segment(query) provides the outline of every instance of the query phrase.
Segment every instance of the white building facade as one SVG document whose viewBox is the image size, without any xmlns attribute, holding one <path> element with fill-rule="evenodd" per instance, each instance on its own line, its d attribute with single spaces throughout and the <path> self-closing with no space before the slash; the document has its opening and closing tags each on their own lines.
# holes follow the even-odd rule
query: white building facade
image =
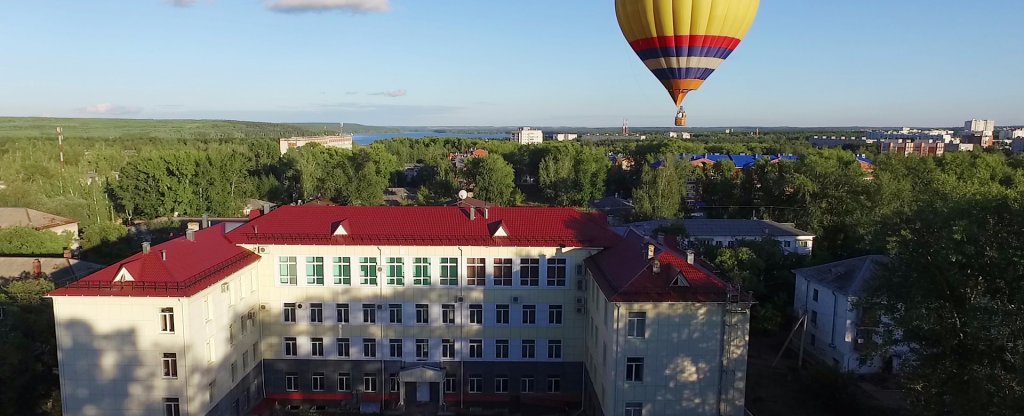
<svg viewBox="0 0 1024 416">
<path fill-rule="evenodd" d="M 655 251 L 666 272 L 652 274 L 647 284 L 663 284 L 673 298 L 653 298 L 622 284 L 633 279 L 637 270 L 605 270 L 627 245 L 643 271 L 655 264 L 644 241 L 616 236 L 600 216 L 565 209 L 432 207 L 367 208 L 302 206 L 281 208 L 244 224 L 222 224 L 152 248 L 53 293 L 64 415 L 208 415 L 265 414 L 277 406 L 308 410 L 392 411 L 415 405 L 450 410 L 478 407 L 524 411 L 535 408 L 583 408 L 585 403 L 598 403 L 591 415 L 742 415 L 749 303 L 734 302 L 732 288 L 670 249 L 659 245 Z M 642 337 L 636 337 L 636 314 L 650 313 Z M 680 338 L 693 345 L 680 351 Z M 693 324 L 707 328 L 691 333 Z"/>
<path fill-rule="evenodd" d="M 526 145 L 539 144 L 543 143 L 543 131 L 541 130 L 533 129 L 529 127 L 523 127 L 512 133 L 511 137 L 511 141 L 519 143 L 521 145 Z"/>
<path fill-rule="evenodd" d="M 740 241 L 758 240 L 768 238 L 779 242 L 784 251 L 804 255 L 812 255 L 815 236 L 811 233 L 797 229 L 794 224 L 773 222 L 768 220 L 697 219 L 696 219 L 681 220 L 688 233 L 687 239 L 692 243 L 713 245 L 721 247 L 733 247 Z"/>
</svg>

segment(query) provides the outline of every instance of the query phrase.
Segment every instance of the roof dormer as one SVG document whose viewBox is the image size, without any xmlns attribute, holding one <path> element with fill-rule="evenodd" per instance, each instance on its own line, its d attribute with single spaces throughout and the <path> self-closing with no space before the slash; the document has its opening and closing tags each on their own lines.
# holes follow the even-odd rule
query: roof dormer
<svg viewBox="0 0 1024 416">
<path fill-rule="evenodd" d="M 134 282 L 135 279 L 125 266 L 122 266 L 116 275 L 113 281 L 115 283 Z"/>
<path fill-rule="evenodd" d="M 334 224 L 333 231 L 333 236 L 345 236 L 349 235 L 349 225 L 350 225 L 348 220 L 343 220 Z"/>
<path fill-rule="evenodd" d="M 498 221 L 489 225 L 492 237 L 497 238 L 506 238 L 510 236 L 502 221 Z"/>
<path fill-rule="evenodd" d="M 690 283 L 689 283 L 680 271 L 673 279 L 670 285 L 672 287 L 690 287 Z"/>
</svg>

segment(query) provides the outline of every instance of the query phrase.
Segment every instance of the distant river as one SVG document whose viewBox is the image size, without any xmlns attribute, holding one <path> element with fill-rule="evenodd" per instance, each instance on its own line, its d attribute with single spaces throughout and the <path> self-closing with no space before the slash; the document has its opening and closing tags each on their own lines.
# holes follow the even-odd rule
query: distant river
<svg viewBox="0 0 1024 416">
<path fill-rule="evenodd" d="M 354 134 L 354 142 L 360 144 L 369 144 L 379 140 L 384 140 L 398 138 L 408 138 L 419 139 L 429 137 L 456 138 L 495 140 L 506 140 L 511 137 L 506 134 L 471 134 L 449 133 L 427 132 L 404 132 L 400 133 L 374 134 Z"/>
</svg>

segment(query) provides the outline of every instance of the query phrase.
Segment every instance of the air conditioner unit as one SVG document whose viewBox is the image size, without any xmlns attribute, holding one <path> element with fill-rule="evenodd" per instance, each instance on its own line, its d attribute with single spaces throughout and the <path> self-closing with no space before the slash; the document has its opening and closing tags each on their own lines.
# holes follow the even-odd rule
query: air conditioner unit
<svg viewBox="0 0 1024 416">
<path fill-rule="evenodd" d="M 576 309 L 576 313 L 581 314 L 583 314 L 585 310 L 586 309 L 582 306 L 577 306 Z"/>
<path fill-rule="evenodd" d="M 584 272 L 584 268 L 583 264 L 577 264 L 576 267 L 576 272 L 577 276 L 583 276 Z"/>
<path fill-rule="evenodd" d="M 261 303 L 263 304 L 260 304 L 260 310 L 267 310 L 269 306 L 265 303 Z"/>
<path fill-rule="evenodd" d="M 581 306 L 585 305 L 585 298 L 583 297 L 576 297 L 576 304 L 577 306 Z"/>
<path fill-rule="evenodd" d="M 518 304 L 522 301 L 521 300 L 519 296 L 513 296 L 512 299 L 512 303 L 514 304 Z"/>
<path fill-rule="evenodd" d="M 585 281 L 582 279 L 577 279 L 576 284 L 578 292 L 579 291 L 585 291 Z"/>
<path fill-rule="evenodd" d="M 464 301 L 464 297 L 462 296 L 456 296 L 455 298 L 455 302 L 458 303 L 463 303 Z"/>
<path fill-rule="evenodd" d="M 298 309 L 302 309 L 303 307 L 304 306 L 300 303 L 297 303 L 296 306 Z"/>
<path fill-rule="evenodd" d="M 248 319 L 255 319 L 256 317 L 256 313 L 254 310 L 250 310 L 247 315 Z"/>
<path fill-rule="evenodd" d="M 376 307 L 377 310 L 383 310 L 383 305 L 381 304 L 377 304 Z"/>
<path fill-rule="evenodd" d="M 259 254 L 265 254 L 267 249 L 266 248 L 266 247 L 261 246 L 257 246 L 255 251 Z"/>
<path fill-rule="evenodd" d="M 230 291 L 230 287 L 229 283 L 222 283 L 220 289 L 221 287 L 221 293 L 227 293 Z"/>
</svg>

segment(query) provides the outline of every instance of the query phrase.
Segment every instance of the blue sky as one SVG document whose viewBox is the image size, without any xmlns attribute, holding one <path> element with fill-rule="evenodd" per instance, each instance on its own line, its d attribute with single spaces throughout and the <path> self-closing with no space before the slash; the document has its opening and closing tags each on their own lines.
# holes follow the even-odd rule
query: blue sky
<svg viewBox="0 0 1024 416">
<path fill-rule="evenodd" d="M 0 115 L 155 118 L 218 118 L 288 122 L 314 121 L 396 125 L 474 125 L 617 126 L 627 117 L 633 126 L 668 126 L 675 111 L 669 97 L 631 51 L 617 28 L 612 0 L 7 0 L 0 15 Z M 955 126 L 970 118 L 991 118 L 1001 125 L 1024 123 L 1024 30 L 1020 24 L 1024 3 L 1018 0 L 871 0 L 851 1 L 765 0 L 753 29 L 737 51 L 686 104 L 692 126 L 841 126 L 845 125 L 910 126 Z"/>
</svg>

